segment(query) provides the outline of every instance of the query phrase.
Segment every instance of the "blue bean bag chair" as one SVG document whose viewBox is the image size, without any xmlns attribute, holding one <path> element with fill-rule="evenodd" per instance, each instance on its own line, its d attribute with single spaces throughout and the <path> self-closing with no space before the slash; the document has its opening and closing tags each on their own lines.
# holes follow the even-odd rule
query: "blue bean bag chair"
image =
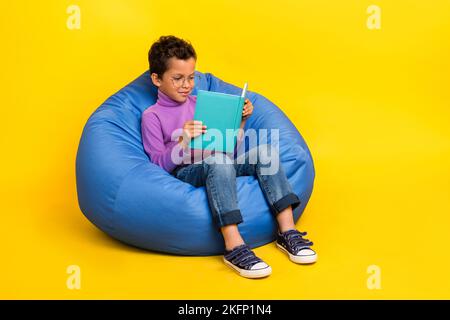
<svg viewBox="0 0 450 320">
<path fill-rule="evenodd" d="M 197 188 L 179 180 L 152 162 L 144 151 L 141 136 L 141 113 L 156 102 L 157 89 L 152 83 L 148 71 L 107 99 L 90 117 L 84 128 L 79 145 L 76 160 L 76 177 L 78 200 L 81 211 L 94 225 L 112 237 L 130 245 L 144 249 L 181 255 L 213 255 L 222 254 L 224 249 L 223 237 L 213 223 L 204 186 Z M 247 121 L 245 128 L 266 128 L 269 134 L 263 143 L 271 143 L 270 129 L 279 128 L 279 150 L 282 164 L 295 193 L 299 196 L 301 203 L 294 211 L 294 220 L 298 220 L 308 202 L 312 192 L 315 173 L 310 151 L 296 128 L 280 109 L 262 95 L 249 91 L 248 96 L 254 106 L 253 114 Z M 245 242 L 252 248 L 274 241 L 277 228 L 276 220 L 271 213 L 257 180 L 252 176 L 237 177 L 238 199 L 244 222 L 238 225 Z M 195 88 L 191 94 L 196 95 L 198 89 L 235 94 L 241 94 L 241 89 L 225 82 L 209 73 L 196 72 Z M 243 143 L 241 147 L 248 151 L 249 145 Z"/>
</svg>

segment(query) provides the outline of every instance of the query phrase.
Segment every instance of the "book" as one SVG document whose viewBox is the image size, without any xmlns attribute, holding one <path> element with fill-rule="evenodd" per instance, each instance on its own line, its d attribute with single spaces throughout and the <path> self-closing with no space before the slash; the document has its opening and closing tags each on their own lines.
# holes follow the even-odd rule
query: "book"
<svg viewBox="0 0 450 320">
<path fill-rule="evenodd" d="M 233 153 L 236 146 L 238 130 L 240 127 L 247 88 L 246 82 L 240 96 L 236 95 L 209 91 L 202 90 L 198 90 L 195 110 L 194 115 L 194 120 L 201 120 L 206 127 L 206 132 L 194 138 L 190 142 L 190 149 L 213 150 L 228 153 Z"/>
</svg>

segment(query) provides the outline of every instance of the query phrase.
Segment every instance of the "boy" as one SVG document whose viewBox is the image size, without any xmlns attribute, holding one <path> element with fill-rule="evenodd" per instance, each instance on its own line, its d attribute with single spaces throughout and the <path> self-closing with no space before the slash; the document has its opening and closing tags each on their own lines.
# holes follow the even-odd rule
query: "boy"
<svg viewBox="0 0 450 320">
<path fill-rule="evenodd" d="M 192 44 L 173 36 L 163 36 L 150 47 L 149 60 L 151 79 L 154 85 L 158 87 L 158 98 L 156 103 L 144 111 L 141 125 L 144 148 L 151 161 L 177 178 L 196 187 L 205 186 L 214 222 L 222 233 L 225 243 L 224 262 L 242 276 L 249 278 L 259 278 L 269 276 L 272 270 L 270 266 L 258 257 L 254 253 L 241 237 L 237 225 L 243 221 L 237 202 L 236 176 L 252 175 L 257 178 L 267 201 L 275 215 L 279 228 L 277 235 L 277 247 L 287 254 L 292 261 L 298 263 L 314 263 L 317 259 L 317 254 L 310 247 L 314 244 L 303 237 L 307 234 L 296 230 L 292 212 L 300 203 L 298 196 L 294 194 L 281 165 L 274 174 L 262 175 L 263 164 L 267 164 L 267 159 L 259 146 L 246 152 L 242 157 L 246 161 L 240 161 L 227 154 L 219 152 L 204 153 L 200 150 L 189 150 L 190 140 L 206 132 L 207 128 L 201 122 L 192 120 L 194 115 L 196 98 L 190 94 L 195 86 L 195 67 L 197 56 Z M 246 119 L 252 115 L 253 104 L 246 98 L 242 116 L 241 129 L 244 128 Z M 276 150 L 270 146 L 270 157 L 279 157 Z M 256 158 L 256 164 L 247 164 L 250 157 Z"/>
</svg>

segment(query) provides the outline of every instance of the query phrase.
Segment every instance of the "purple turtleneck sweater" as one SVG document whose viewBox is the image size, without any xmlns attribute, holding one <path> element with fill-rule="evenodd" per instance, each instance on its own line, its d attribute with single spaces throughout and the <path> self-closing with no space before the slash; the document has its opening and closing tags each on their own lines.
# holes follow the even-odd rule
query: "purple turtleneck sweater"
<svg viewBox="0 0 450 320">
<path fill-rule="evenodd" d="M 189 95 L 185 102 L 179 102 L 172 99 L 159 89 L 156 103 L 145 110 L 142 115 L 141 128 L 142 138 L 145 152 L 149 155 L 151 161 L 169 172 L 173 171 L 177 166 L 187 163 L 192 163 L 207 156 L 211 153 L 206 149 L 202 155 L 200 150 L 195 151 L 191 149 L 184 151 L 178 143 L 178 137 L 182 135 L 182 129 L 185 122 L 193 119 L 197 97 Z M 238 136 L 238 146 L 241 142 L 242 136 Z M 240 127 L 243 128 L 244 121 Z M 235 154 L 237 149 L 236 145 Z"/>
</svg>

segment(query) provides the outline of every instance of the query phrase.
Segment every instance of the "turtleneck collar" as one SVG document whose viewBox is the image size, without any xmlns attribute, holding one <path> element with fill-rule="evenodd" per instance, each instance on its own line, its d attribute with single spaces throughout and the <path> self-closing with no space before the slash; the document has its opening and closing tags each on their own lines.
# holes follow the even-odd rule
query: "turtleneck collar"
<svg viewBox="0 0 450 320">
<path fill-rule="evenodd" d="M 189 99 L 185 99 L 187 100 L 184 102 L 179 102 L 175 100 L 174 100 L 160 90 L 158 88 L 157 103 L 159 104 L 166 107 L 178 107 L 188 103 Z"/>
</svg>

